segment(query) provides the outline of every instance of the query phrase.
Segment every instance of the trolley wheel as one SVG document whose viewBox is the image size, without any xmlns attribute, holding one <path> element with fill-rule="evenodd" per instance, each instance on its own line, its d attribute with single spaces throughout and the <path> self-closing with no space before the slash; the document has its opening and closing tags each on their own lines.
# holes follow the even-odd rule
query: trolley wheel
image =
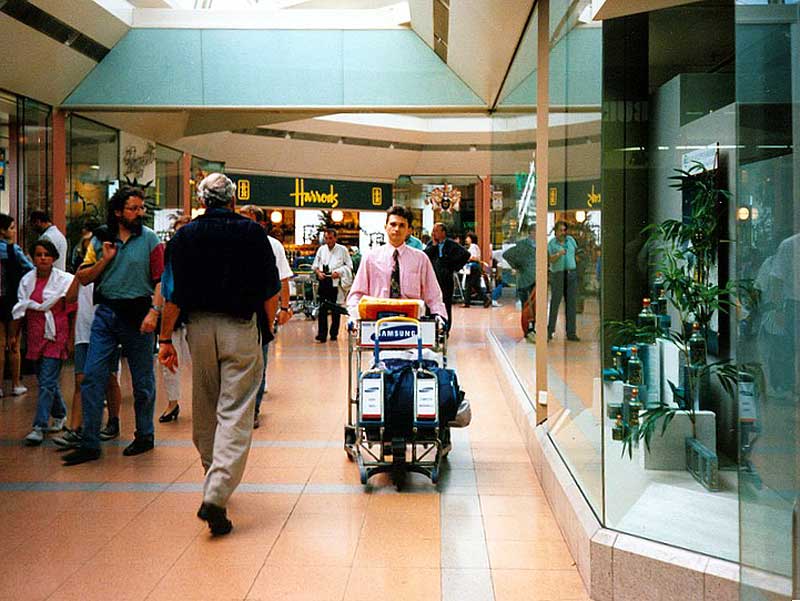
<svg viewBox="0 0 800 601">
<path fill-rule="evenodd" d="M 360 467 L 360 481 L 362 485 L 366 485 L 368 480 L 368 476 L 366 468 L 362 467 Z"/>
<path fill-rule="evenodd" d="M 435 466 L 431 471 L 430 477 L 431 481 L 433 484 L 437 484 L 439 479 L 439 469 L 438 464 L 436 468 Z"/>
<path fill-rule="evenodd" d="M 344 441 L 345 445 L 354 445 L 356 441 L 356 431 L 354 426 L 344 425 Z"/>
</svg>

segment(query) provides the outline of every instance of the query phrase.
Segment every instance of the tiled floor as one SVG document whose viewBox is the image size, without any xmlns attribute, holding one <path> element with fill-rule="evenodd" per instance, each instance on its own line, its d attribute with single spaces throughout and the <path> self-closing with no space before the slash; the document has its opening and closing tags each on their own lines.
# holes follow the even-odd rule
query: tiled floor
<svg viewBox="0 0 800 601">
<path fill-rule="evenodd" d="M 407 490 L 398 494 L 385 477 L 375 476 L 368 488 L 360 485 L 358 471 L 342 450 L 346 381 L 346 342 L 313 344 L 313 324 L 296 318 L 282 331 L 270 359 L 269 395 L 262 409 L 262 428 L 256 431 L 244 481 L 230 502 L 229 513 L 236 527 L 229 537 L 214 540 L 194 514 L 201 500 L 202 471 L 191 441 L 191 406 L 184 401 L 179 421 L 157 426 L 155 452 L 127 459 L 120 454 L 126 440 L 107 444 L 100 462 L 64 469 L 52 444 L 26 449 L 20 441 L 31 425 L 35 389 L 25 397 L 0 399 L 0 599 L 107 600 L 291 600 L 338 601 L 362 598 L 464 601 L 588 601 L 584 587 L 544 497 L 500 389 L 483 331 L 491 309 L 457 309 L 449 355 L 473 404 L 474 420 L 469 429 L 454 431 L 454 448 L 438 488 L 416 475 Z M 131 438 L 133 421 L 128 377 L 124 377 L 123 439 Z M 67 397 L 73 389 L 67 374 L 62 390 Z M 159 392 L 159 410 L 166 404 Z"/>
</svg>

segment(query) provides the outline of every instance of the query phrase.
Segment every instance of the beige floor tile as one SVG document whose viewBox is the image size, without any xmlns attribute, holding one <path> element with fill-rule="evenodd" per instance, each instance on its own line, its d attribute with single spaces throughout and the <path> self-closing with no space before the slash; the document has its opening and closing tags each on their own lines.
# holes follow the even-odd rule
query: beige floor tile
<svg viewBox="0 0 800 601">
<path fill-rule="evenodd" d="M 326 515 L 330 514 L 337 515 L 344 513 L 357 512 L 363 515 L 366 511 L 370 496 L 363 494 L 316 494 L 304 493 L 300 497 L 294 509 L 294 514 L 321 514 Z"/>
<path fill-rule="evenodd" d="M 487 545 L 491 569 L 549 570 L 571 569 L 575 564 L 565 543 L 556 541 L 526 541 L 488 540 Z"/>
<path fill-rule="evenodd" d="M 438 515 L 440 510 L 440 499 L 439 495 L 405 493 L 399 494 L 388 493 L 371 496 L 368 508 L 370 512 L 403 513 L 415 512 Z"/>
<path fill-rule="evenodd" d="M 260 572 L 247 596 L 247 601 L 342 601 L 351 569 L 346 567 L 294 566 L 265 566 Z"/>
<path fill-rule="evenodd" d="M 303 514 L 293 513 L 286 523 L 284 530 L 287 533 L 301 536 L 326 538 L 330 537 L 359 538 L 364 520 L 363 512 L 354 513 L 334 514 Z"/>
<path fill-rule="evenodd" d="M 266 565 L 279 565 L 300 566 L 309 565 L 327 567 L 347 567 L 352 565 L 358 542 L 358 538 L 328 538 L 312 537 L 283 533 L 276 542 L 266 560 Z"/>
<path fill-rule="evenodd" d="M 372 537 L 379 538 L 393 539 L 403 538 L 407 536 L 423 538 L 438 538 L 440 534 L 440 518 L 438 514 L 431 512 L 417 512 L 389 513 L 368 509 L 365 518 L 361 535 L 364 539 Z"/>
<path fill-rule="evenodd" d="M 487 540 L 515 540 L 522 541 L 527 540 L 538 541 L 563 541 L 563 536 L 554 518 L 546 514 L 530 514 L 526 516 L 521 515 L 507 516 L 488 515 L 484 516 L 484 524 Z"/>
<path fill-rule="evenodd" d="M 560 570 L 498 570 L 494 569 L 492 575 L 496 601 L 590 601 L 579 575 L 576 569 Z"/>
<path fill-rule="evenodd" d="M 172 562 L 148 559 L 137 561 L 129 561 L 125 563 L 97 562 L 90 562 L 84 565 L 69 577 L 49 599 L 60 601 L 105 601 L 112 598 L 116 601 L 131 601 L 144 600 L 165 574 L 170 570 Z"/>
<path fill-rule="evenodd" d="M 362 537 L 357 548 L 353 566 L 358 567 L 384 567 L 388 568 L 401 567 L 439 568 L 440 564 L 441 551 L 439 538 L 421 538 L 414 536 L 408 536 L 402 538 L 386 539 L 371 537 Z"/>
<path fill-rule="evenodd" d="M 5 562 L 0 569 L 0 599 L 17 601 L 40 600 L 46 598 L 58 589 L 67 578 L 81 567 L 81 563 L 77 561 L 54 560 L 50 558 L 19 560 L 15 558 L 14 562 Z"/>
<path fill-rule="evenodd" d="M 551 515 L 550 506 L 544 496 L 517 495 L 487 495 L 479 497 L 483 515 L 514 516 L 524 516 L 536 514 L 540 514 Z"/>
<path fill-rule="evenodd" d="M 360 601 L 366 596 L 385 601 L 439 601 L 441 597 L 441 577 L 439 569 L 402 568 L 353 568 L 348 583 L 344 599 L 348 601 Z"/>
<path fill-rule="evenodd" d="M 157 585 L 147 599 L 153 601 L 173 601 L 187 599 L 194 601 L 227 601 L 244 598 L 255 580 L 260 568 L 259 564 L 206 563 L 202 565 L 195 563 L 184 563 L 178 562 Z"/>
</svg>

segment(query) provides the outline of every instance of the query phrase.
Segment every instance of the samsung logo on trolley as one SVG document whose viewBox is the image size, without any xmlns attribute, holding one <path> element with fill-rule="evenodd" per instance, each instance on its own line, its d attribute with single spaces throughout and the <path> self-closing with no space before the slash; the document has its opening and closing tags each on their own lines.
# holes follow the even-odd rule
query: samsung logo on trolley
<svg viewBox="0 0 800 601">
<path fill-rule="evenodd" d="M 388 342 L 399 341 L 411 338 L 416 338 L 418 333 L 418 329 L 416 325 L 399 325 L 380 329 L 379 342 Z M 374 342 L 375 339 L 375 334 L 373 332 L 371 338 Z"/>
</svg>

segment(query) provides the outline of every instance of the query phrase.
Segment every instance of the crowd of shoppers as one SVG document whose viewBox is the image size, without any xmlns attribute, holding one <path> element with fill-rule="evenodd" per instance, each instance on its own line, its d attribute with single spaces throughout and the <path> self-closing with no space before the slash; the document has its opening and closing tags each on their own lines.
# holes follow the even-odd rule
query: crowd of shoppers
<svg viewBox="0 0 800 601">
<path fill-rule="evenodd" d="M 87 223 L 70 258 L 67 272 L 67 241 L 46 212 L 34 211 L 30 216 L 31 229 L 39 235 L 26 254 L 17 244 L 14 218 L 0 213 L 0 342 L 8 351 L 12 395 L 26 394 L 20 378 L 20 339 L 24 324 L 26 359 L 36 364 L 38 395 L 32 429 L 24 440 L 27 445 L 40 445 L 49 433 L 61 433 L 52 440 L 64 453 L 63 465 L 70 466 L 101 458 L 100 442 L 120 436 L 119 414 L 122 396 L 117 375 L 122 354 L 131 372 L 135 417 L 134 439 L 122 452 L 129 457 L 153 450 L 156 388 L 153 355 L 159 325 L 158 347 L 167 404 L 158 421 L 166 424 L 180 417 L 180 370 L 191 362 L 193 437 L 205 474 L 202 504 L 197 513 L 215 535 L 227 534 L 233 526 L 227 516 L 227 502 L 242 477 L 254 429 L 259 427 L 260 403 L 267 389 L 267 359 L 276 328 L 291 319 L 289 281 L 292 275 L 282 243 L 270 235 L 263 209 L 250 205 L 234 211 L 235 185 L 225 176 L 215 172 L 197 186 L 206 212 L 197 218 L 181 217 L 175 222 L 174 235 L 166 245 L 144 224 L 145 194 L 139 187 L 123 186 L 110 197 L 105 225 Z M 445 319 L 448 333 L 453 320 L 452 304 L 459 272 L 465 273 L 463 299 L 466 307 L 474 297 L 489 307 L 491 285 L 475 233 L 467 233 L 464 246 L 449 237 L 446 223 L 435 223 L 430 236 L 412 237 L 413 212 L 397 205 L 388 210 L 385 228 L 388 244 L 373 249 L 355 267 L 347 248 L 337 242 L 337 230 L 328 227 L 313 262 L 320 299 L 316 341 L 337 340 L 344 303 L 353 315 L 362 296 L 424 299 L 430 313 Z M 561 300 L 566 298 L 568 339 L 576 340 L 574 315 L 576 244 L 561 221 L 548 247 L 553 290 L 547 334 L 551 338 Z M 532 304 L 535 281 L 535 245 L 532 233 L 502 255 L 516 272 L 519 302 Z M 61 370 L 74 342 L 75 388 L 69 412 L 59 387 Z M 4 374 L 6 353 L 0 353 L 0 383 Z M 108 411 L 106 426 L 102 422 L 104 405 Z"/>
</svg>

